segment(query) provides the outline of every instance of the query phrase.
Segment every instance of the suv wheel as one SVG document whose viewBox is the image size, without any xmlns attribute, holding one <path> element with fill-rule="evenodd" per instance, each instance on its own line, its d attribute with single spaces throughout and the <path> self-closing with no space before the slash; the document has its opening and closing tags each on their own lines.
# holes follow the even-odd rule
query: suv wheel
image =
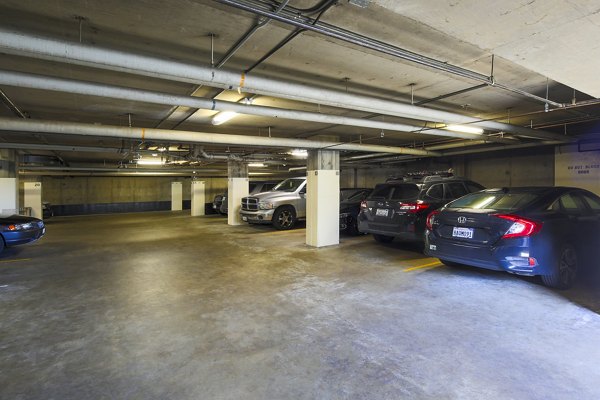
<svg viewBox="0 0 600 400">
<path fill-rule="evenodd" d="M 288 230 L 294 227 L 296 220 L 296 214 L 295 209 L 291 206 L 281 206 L 274 211 L 272 223 L 275 228 L 279 230 Z"/>
<path fill-rule="evenodd" d="M 382 243 L 386 243 L 393 242 L 391 241 L 395 238 L 393 236 L 389 236 L 385 235 L 374 234 L 373 236 L 376 241 Z"/>
</svg>

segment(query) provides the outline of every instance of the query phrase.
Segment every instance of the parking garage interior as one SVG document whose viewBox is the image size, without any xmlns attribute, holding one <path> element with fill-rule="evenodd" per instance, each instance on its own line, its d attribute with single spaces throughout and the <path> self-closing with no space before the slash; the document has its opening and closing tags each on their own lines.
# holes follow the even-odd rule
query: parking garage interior
<svg viewBox="0 0 600 400">
<path fill-rule="evenodd" d="M 370 234 L 352 235 L 339 231 L 340 188 L 367 188 L 412 174 L 453 174 L 492 188 L 559 186 L 582 188 L 600 196 L 600 84 L 597 79 L 599 8 L 589 2 L 468 1 L 302 0 L 38 1 L 4 0 L 0 6 L 0 214 L 19 214 L 44 219 L 45 235 L 33 243 L 5 248 L 0 254 L 0 397 L 10 399 L 84 398 L 263 399 L 594 399 L 599 397 L 600 278 L 591 273 L 567 291 L 544 287 L 540 279 L 465 266 L 451 267 L 423 253 L 423 243 L 377 243 Z M 306 176 L 306 214 L 289 231 L 241 220 L 240 205 L 253 181 L 276 181 Z M 213 207 L 213 198 L 227 191 L 228 215 L 220 215 Z"/>
</svg>

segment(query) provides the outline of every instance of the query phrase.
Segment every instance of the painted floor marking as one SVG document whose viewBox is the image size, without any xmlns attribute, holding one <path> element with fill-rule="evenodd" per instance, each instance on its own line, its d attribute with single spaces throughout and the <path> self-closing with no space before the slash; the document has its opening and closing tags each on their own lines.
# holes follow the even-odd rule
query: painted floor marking
<svg viewBox="0 0 600 400">
<path fill-rule="evenodd" d="M 438 267 L 443 265 L 440 261 L 436 261 L 436 262 L 429 263 L 421 265 L 408 268 L 403 270 L 403 272 L 409 272 L 415 270 L 426 268 L 433 268 Z"/>
<path fill-rule="evenodd" d="M 6 263 L 17 262 L 28 261 L 32 259 L 30 258 L 23 258 L 25 259 L 20 259 L 4 260 L 0 260 L 0 263 Z"/>
</svg>

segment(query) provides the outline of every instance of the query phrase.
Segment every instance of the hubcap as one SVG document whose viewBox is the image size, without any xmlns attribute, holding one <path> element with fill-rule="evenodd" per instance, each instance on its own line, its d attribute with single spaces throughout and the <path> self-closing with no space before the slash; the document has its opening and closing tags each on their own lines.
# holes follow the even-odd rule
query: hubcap
<svg viewBox="0 0 600 400">
<path fill-rule="evenodd" d="M 562 251 L 560 259 L 559 269 L 560 277 L 561 282 L 565 285 L 570 285 L 574 280 L 576 275 L 577 269 L 577 258 L 575 252 L 572 248 L 568 248 Z"/>
<path fill-rule="evenodd" d="M 280 213 L 278 220 L 281 226 L 286 227 L 287 227 L 291 226 L 292 222 L 292 217 L 291 212 L 287 211 L 284 211 Z"/>
</svg>

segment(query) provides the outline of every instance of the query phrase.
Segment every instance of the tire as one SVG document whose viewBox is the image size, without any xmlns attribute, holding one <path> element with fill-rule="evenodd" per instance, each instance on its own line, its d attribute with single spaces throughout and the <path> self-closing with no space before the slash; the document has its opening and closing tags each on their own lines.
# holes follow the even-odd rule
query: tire
<svg viewBox="0 0 600 400">
<path fill-rule="evenodd" d="M 389 243 L 393 241 L 394 237 L 385 235 L 373 234 L 374 239 L 378 242 L 383 243 Z"/>
<path fill-rule="evenodd" d="M 291 206 L 281 206 L 275 210 L 273 216 L 272 223 L 275 228 L 279 230 L 288 230 L 293 228 L 296 222 L 296 214 L 295 209 Z"/>
<path fill-rule="evenodd" d="M 571 245 L 565 245 L 557 255 L 552 273 L 547 275 L 542 275 L 541 278 L 544 285 L 558 289 L 568 289 L 573 285 L 577 277 L 578 267 L 578 260 L 575 248 Z"/>
<path fill-rule="evenodd" d="M 5 248 L 5 243 L 3 238 L 0 234 L 0 253 L 2 253 Z"/>
<path fill-rule="evenodd" d="M 358 230 L 358 226 L 357 219 L 355 218 L 350 216 L 349 218 L 348 216 L 348 221 L 346 229 L 346 233 L 350 235 L 357 236 L 363 233 Z"/>
<path fill-rule="evenodd" d="M 440 262 L 445 265 L 451 267 L 458 267 L 462 265 L 462 264 L 446 260 L 442 259 L 440 259 Z"/>
</svg>

